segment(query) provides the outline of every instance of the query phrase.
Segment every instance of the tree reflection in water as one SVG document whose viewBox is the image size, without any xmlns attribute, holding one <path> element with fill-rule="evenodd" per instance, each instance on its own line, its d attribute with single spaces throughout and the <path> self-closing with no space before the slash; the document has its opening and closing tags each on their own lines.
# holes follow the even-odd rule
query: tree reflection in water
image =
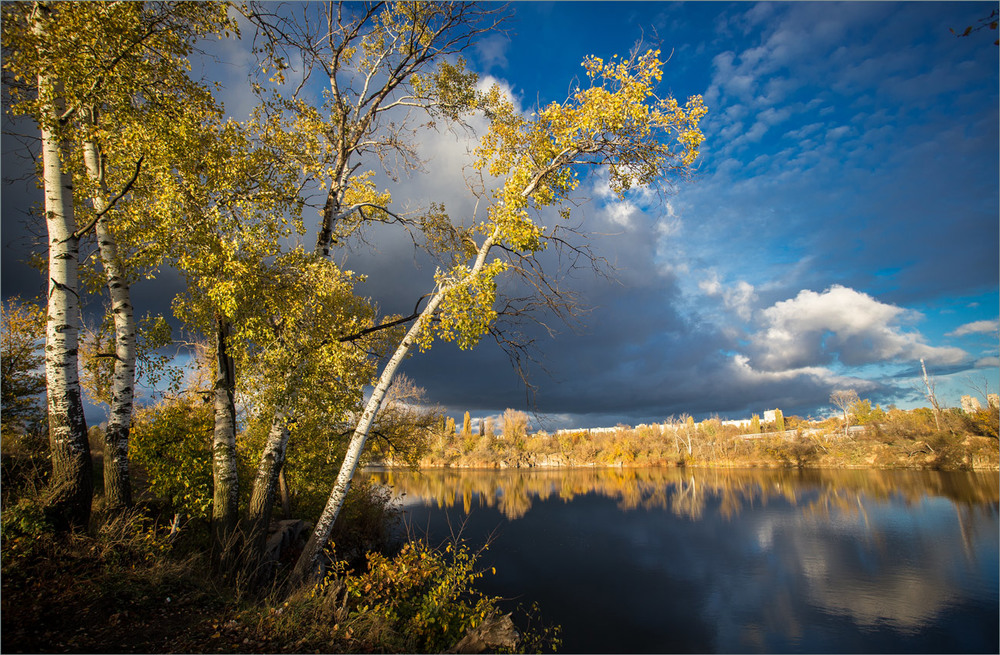
<svg viewBox="0 0 1000 655">
<path fill-rule="evenodd" d="M 571 469 L 369 471 L 375 481 L 391 485 L 429 538 L 442 539 L 458 517 L 472 542 L 496 540 L 483 562 L 499 572 L 487 581 L 490 593 L 538 602 L 546 618 L 562 625 L 565 646 L 569 652 L 893 652 L 997 651 L 996 536 L 1000 481 L 995 473 L 851 470 L 704 469 L 691 467 L 644 469 L 599 468 Z"/>
<path fill-rule="evenodd" d="M 728 519 L 736 516 L 746 507 L 766 504 L 777 497 L 802 508 L 805 513 L 828 518 L 832 512 L 865 517 L 865 501 L 883 501 L 895 496 L 912 505 L 928 497 L 946 498 L 954 503 L 963 527 L 972 523 L 962 519 L 974 511 L 996 512 L 1000 499 L 1000 478 L 994 473 L 880 470 L 834 470 L 650 468 L 646 469 L 598 468 L 457 470 L 450 469 L 410 470 L 373 470 L 364 472 L 376 482 L 392 486 L 396 493 L 449 508 L 461 505 L 467 514 L 476 506 L 496 508 L 509 520 L 519 519 L 529 511 L 534 501 L 557 497 L 565 502 L 585 494 L 596 494 L 617 500 L 621 510 L 646 509 L 666 509 L 681 517 L 700 519 L 709 498 L 719 498 L 719 514 Z"/>
</svg>

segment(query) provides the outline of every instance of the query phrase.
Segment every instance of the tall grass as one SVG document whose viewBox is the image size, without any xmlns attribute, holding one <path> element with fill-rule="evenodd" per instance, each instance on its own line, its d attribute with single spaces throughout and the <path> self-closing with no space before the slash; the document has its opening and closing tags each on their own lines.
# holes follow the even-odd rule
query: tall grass
<svg viewBox="0 0 1000 655">
<path fill-rule="evenodd" d="M 456 540 L 436 548 L 419 541 L 400 541 L 393 528 L 400 514 L 387 489 L 363 480 L 354 486 L 330 547 L 331 571 L 319 586 L 289 590 L 281 584 L 282 567 L 271 585 L 261 589 L 242 586 L 254 576 L 220 577 L 213 573 L 207 555 L 207 524 L 196 520 L 178 523 L 172 507 L 161 502 L 147 502 L 124 514 L 105 512 L 99 496 L 88 533 L 55 533 L 43 513 L 44 465 L 22 452 L 5 453 L 3 510 L 0 516 L 2 650 L 32 652 L 441 652 L 473 641 L 487 650 L 551 649 L 557 642 L 552 628 L 515 632 L 495 629 L 509 624 L 500 600 L 477 591 L 476 582 L 486 573 L 477 567 L 478 555 Z M 504 634 L 508 639 L 490 643 L 489 635 Z M 286 553 L 286 571 L 296 553 Z"/>
</svg>

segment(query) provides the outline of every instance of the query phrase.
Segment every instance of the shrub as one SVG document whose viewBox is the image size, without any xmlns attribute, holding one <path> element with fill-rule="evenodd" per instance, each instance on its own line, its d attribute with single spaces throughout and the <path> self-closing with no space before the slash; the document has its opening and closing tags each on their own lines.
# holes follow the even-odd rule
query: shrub
<svg viewBox="0 0 1000 655">
<path fill-rule="evenodd" d="M 473 585 L 485 573 L 477 569 L 478 554 L 461 544 L 449 543 L 443 548 L 431 548 L 424 542 L 410 541 L 392 558 L 374 552 L 368 556 L 365 571 L 353 572 L 343 566 L 333 571 L 316 588 L 300 590 L 259 618 L 257 629 L 263 637 L 293 646 L 299 652 L 315 650 L 322 652 L 441 652 L 454 648 L 472 629 L 500 617 L 499 599 L 485 595 Z M 537 648 L 556 645 L 550 628 L 543 632 L 524 635 L 522 643 Z M 513 648 L 515 644 L 493 644 L 492 648 Z"/>
<path fill-rule="evenodd" d="M 367 480 L 353 482 L 331 534 L 331 540 L 335 545 L 336 556 L 354 568 L 363 565 L 366 554 L 370 552 L 390 553 L 395 544 L 393 536 L 394 528 L 400 523 L 402 511 L 398 503 L 394 502 L 390 488 Z"/>
<path fill-rule="evenodd" d="M 0 457 L 0 474 L 2 478 L 0 493 L 5 511 L 23 495 L 33 495 L 45 484 L 51 472 L 50 453 L 48 440 L 43 435 L 15 430 L 5 431 L 0 439 L 2 450 Z"/>
<path fill-rule="evenodd" d="M 149 491 L 155 496 L 167 499 L 176 511 L 195 517 L 204 518 L 209 516 L 212 499 L 212 434 L 214 423 L 212 406 L 191 395 L 168 398 L 153 407 L 136 411 L 130 442 L 130 453 L 133 462 L 143 468 L 148 475 Z"/>
<path fill-rule="evenodd" d="M 994 439 L 998 439 L 998 427 L 1000 427 L 1000 411 L 996 405 L 991 405 L 985 409 L 980 408 L 972 412 L 963 414 L 963 420 L 965 429 L 973 435 L 988 437 Z"/>
<path fill-rule="evenodd" d="M 967 469 L 972 467 L 966 457 L 966 450 L 962 443 L 962 439 L 942 431 L 932 433 L 926 440 L 928 444 L 933 450 L 933 458 L 930 464 L 933 469 Z"/>
</svg>

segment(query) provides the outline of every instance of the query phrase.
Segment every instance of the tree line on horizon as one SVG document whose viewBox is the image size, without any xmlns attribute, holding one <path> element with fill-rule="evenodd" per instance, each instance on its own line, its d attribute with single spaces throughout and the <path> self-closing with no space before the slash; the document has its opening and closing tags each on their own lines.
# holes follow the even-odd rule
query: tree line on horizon
<svg viewBox="0 0 1000 655">
<path fill-rule="evenodd" d="M 831 400 L 844 413 L 815 421 L 775 411 L 774 421 L 762 422 L 758 414 L 742 424 L 713 417 L 699 422 L 687 414 L 660 423 L 589 430 L 528 431 L 528 414 L 512 409 L 505 410 L 502 430 L 493 430 L 493 422 L 482 418 L 478 435 L 471 430 L 472 419 L 467 411 L 460 431 L 451 417 L 441 418 L 437 436 L 419 460 L 423 466 L 496 467 L 568 466 L 854 466 L 921 468 L 995 468 L 998 463 L 998 406 L 987 397 L 988 406 L 936 410 L 924 407 L 907 411 L 890 406 L 886 411 L 851 390 L 832 393 Z"/>
</svg>

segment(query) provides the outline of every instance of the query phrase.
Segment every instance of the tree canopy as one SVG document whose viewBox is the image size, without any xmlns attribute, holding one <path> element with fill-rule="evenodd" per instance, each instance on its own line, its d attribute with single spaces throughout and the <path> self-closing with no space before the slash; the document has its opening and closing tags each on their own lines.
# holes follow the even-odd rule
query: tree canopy
<svg viewBox="0 0 1000 655">
<path fill-rule="evenodd" d="M 176 386 L 162 406 L 138 414 L 136 452 L 160 490 L 192 514 L 211 515 L 216 560 L 224 572 L 238 565 L 258 567 L 279 481 L 287 467 L 293 485 L 333 488 L 295 572 L 299 580 L 313 579 L 369 435 L 378 435 L 383 455 L 412 459 L 422 448 L 414 436 L 439 420 L 436 411 L 415 409 L 417 387 L 396 380 L 401 361 L 441 340 L 469 349 L 491 332 L 505 343 L 498 316 L 546 309 L 559 314 L 571 305 L 539 255 L 553 246 L 587 254 L 585 240 L 566 226 L 582 178 L 599 170 L 619 197 L 640 186 L 666 191 L 689 175 L 703 140 L 698 124 L 707 111 L 699 95 L 681 102 L 657 91 L 664 72 L 659 50 L 637 47 L 625 57 L 584 59 L 585 81 L 566 98 L 525 115 L 495 85 L 485 89 L 461 57 L 478 39 L 503 28 L 506 9 L 465 3 L 326 3 L 284 7 L 214 3 L 33 3 L 4 7 L 5 72 L 15 81 L 8 110 L 33 117 L 42 135 L 51 280 L 47 337 L 50 431 L 54 453 L 74 453 L 61 483 L 86 474 L 89 457 L 76 374 L 80 295 L 94 289 L 78 282 L 78 245 L 95 235 L 111 310 L 102 337 L 88 342 L 85 381 L 121 420 L 105 447 L 118 462 L 104 473 L 108 488 L 126 480 L 135 370 L 144 342 L 131 306 L 142 303 L 142 280 L 167 267 L 178 271 L 187 284 L 172 306 L 185 329 L 200 336 L 210 379 L 184 389 Z M 406 232 L 439 263 L 429 287 L 409 316 L 382 313 L 376 300 L 358 292 L 363 275 L 343 267 L 335 256 L 361 227 L 375 223 Z M 472 121 L 487 125 L 475 149 L 469 188 L 475 211 L 454 217 L 440 201 L 404 211 L 392 185 L 401 175 L 421 172 L 419 130 L 468 128 Z M 208 83 L 190 76 L 199 39 L 237 34 L 236 11 L 251 24 L 258 67 L 248 82 L 258 102 L 247 121 L 227 117 Z M 514 276 L 530 291 L 518 302 L 498 300 L 498 280 Z M 81 476 L 72 501 L 89 508 L 91 490 Z M 163 320 L 151 319 L 149 346 L 164 342 Z M 211 467 L 212 501 L 205 499 L 206 467 Z M 310 209 L 318 212 L 316 233 L 307 230 Z"/>
</svg>

